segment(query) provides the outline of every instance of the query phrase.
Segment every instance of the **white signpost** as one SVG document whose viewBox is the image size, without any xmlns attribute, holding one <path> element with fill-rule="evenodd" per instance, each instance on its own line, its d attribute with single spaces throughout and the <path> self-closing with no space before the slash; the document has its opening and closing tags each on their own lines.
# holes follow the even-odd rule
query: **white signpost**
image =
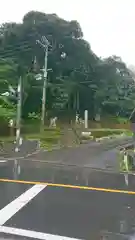
<svg viewBox="0 0 135 240">
<path fill-rule="evenodd" d="M 87 130 L 88 127 L 88 110 L 85 110 L 84 115 L 84 125 Z"/>
</svg>

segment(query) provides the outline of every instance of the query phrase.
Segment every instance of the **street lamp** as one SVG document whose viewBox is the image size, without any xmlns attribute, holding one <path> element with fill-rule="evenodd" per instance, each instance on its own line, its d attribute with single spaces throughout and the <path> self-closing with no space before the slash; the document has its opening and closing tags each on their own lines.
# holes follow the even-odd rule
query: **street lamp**
<svg viewBox="0 0 135 240">
<path fill-rule="evenodd" d="M 18 152 L 19 151 L 20 141 L 20 135 L 21 121 L 22 105 L 22 77 L 20 76 L 18 84 L 17 93 L 17 110 L 16 125 L 16 145 L 15 152 Z"/>
<path fill-rule="evenodd" d="M 22 78 L 21 75 L 18 82 L 17 93 L 11 85 L 8 85 L 9 91 L 1 94 L 3 97 L 9 97 L 11 96 L 15 98 L 16 100 L 17 98 L 17 107 L 16 122 L 16 143 L 15 152 L 18 152 L 19 151 L 20 141 L 21 143 L 20 139 L 21 141 L 20 135 L 21 119 L 22 102 Z M 4 81 L 8 83 L 8 81 L 6 80 Z"/>
</svg>

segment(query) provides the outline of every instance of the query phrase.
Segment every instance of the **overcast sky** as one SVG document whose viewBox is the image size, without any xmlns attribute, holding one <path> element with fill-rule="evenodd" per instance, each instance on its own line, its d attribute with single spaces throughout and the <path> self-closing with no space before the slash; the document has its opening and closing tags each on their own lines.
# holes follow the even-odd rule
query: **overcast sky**
<svg viewBox="0 0 135 240">
<path fill-rule="evenodd" d="M 116 55 L 121 56 L 124 61 L 130 64 L 135 64 L 135 0 L 67 0 L 22 0 L 24 1 L 16 0 L 1 0 L 2 2 L 0 8 L 0 23 L 10 21 L 14 21 L 21 22 L 23 15 L 32 10 L 42 11 L 46 13 L 57 13 L 61 17 L 68 20 L 78 20 L 82 28 L 84 34 L 84 38 L 89 41 L 93 50 L 98 56 L 102 56 L 104 57 L 115 54 Z"/>
</svg>

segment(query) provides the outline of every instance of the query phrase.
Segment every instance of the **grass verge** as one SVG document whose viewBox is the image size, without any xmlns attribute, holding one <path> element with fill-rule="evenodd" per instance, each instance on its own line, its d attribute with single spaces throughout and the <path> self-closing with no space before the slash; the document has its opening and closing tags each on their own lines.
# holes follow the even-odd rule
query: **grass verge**
<svg viewBox="0 0 135 240">
<path fill-rule="evenodd" d="M 52 128 L 46 128 L 40 133 L 34 133 L 24 134 L 21 136 L 25 139 L 33 139 L 40 140 L 41 144 L 41 148 L 44 148 L 49 150 L 53 149 L 54 146 L 60 147 L 62 144 L 61 140 L 62 132 L 60 128 L 50 129 Z M 87 131 L 91 131 L 91 135 L 95 138 L 101 138 L 106 136 L 119 135 L 123 133 L 127 136 L 132 136 L 132 132 L 124 129 L 90 129 Z M 2 137 L 1 135 L 0 139 L 0 143 L 1 145 L 5 143 L 12 143 L 14 140 L 15 142 L 15 136 Z"/>
</svg>

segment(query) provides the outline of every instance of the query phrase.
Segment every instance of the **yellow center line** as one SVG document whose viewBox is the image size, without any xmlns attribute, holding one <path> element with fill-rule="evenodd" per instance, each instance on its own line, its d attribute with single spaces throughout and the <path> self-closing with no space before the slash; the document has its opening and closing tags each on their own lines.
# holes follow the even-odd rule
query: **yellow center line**
<svg viewBox="0 0 135 240">
<path fill-rule="evenodd" d="M 131 191 L 116 189 L 102 188 L 94 187 L 86 186 L 70 185 L 63 184 L 51 183 L 44 182 L 30 181 L 19 180 L 5 179 L 0 179 L 0 182 L 16 183 L 25 184 L 39 184 L 55 187 L 71 188 L 73 189 L 88 190 L 97 191 L 106 192 L 119 193 L 130 194 L 135 195 L 135 191 Z"/>
</svg>

